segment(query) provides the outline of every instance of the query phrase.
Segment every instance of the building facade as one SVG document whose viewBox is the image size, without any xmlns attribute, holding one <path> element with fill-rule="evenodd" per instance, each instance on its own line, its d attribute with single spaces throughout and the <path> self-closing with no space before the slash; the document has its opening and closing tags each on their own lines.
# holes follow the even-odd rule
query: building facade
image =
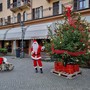
<svg viewBox="0 0 90 90">
<path fill-rule="evenodd" d="M 52 30 L 54 30 L 54 26 L 55 22 L 59 21 L 59 22 L 63 21 L 63 14 L 65 9 L 64 8 L 65 6 L 70 5 L 72 6 L 72 10 L 76 12 L 80 12 L 82 16 L 82 18 L 85 18 L 89 23 L 90 21 L 90 0 L 0 0 L 0 48 L 6 47 L 7 49 L 8 47 L 8 52 L 12 52 L 10 53 L 14 54 L 17 47 L 21 47 L 22 43 L 22 38 L 24 41 L 23 40 L 24 46 L 24 52 L 29 55 L 30 54 L 30 50 L 28 49 L 32 46 L 31 45 L 33 39 L 38 39 L 38 41 L 40 41 L 44 39 L 48 39 L 48 26 L 51 26 L 52 28 Z M 22 24 L 23 21 L 23 26 Z"/>
</svg>

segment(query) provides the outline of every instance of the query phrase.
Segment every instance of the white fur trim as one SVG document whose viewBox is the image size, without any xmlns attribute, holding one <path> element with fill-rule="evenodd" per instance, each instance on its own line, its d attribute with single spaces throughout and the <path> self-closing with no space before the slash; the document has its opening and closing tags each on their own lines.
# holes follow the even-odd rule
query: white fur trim
<svg viewBox="0 0 90 90">
<path fill-rule="evenodd" d="M 44 51 L 45 47 L 46 46 L 42 46 L 41 50 Z"/>
<path fill-rule="evenodd" d="M 37 66 L 33 67 L 36 68 L 37 68 Z"/>
<path fill-rule="evenodd" d="M 36 58 L 36 57 L 31 56 L 32 59 L 37 60 L 42 58 L 40 57 Z"/>
<path fill-rule="evenodd" d="M 3 57 L 3 61 L 6 63 L 8 63 L 7 60 L 7 58 Z"/>
<path fill-rule="evenodd" d="M 43 67 L 38 67 L 41 68 Z"/>
</svg>

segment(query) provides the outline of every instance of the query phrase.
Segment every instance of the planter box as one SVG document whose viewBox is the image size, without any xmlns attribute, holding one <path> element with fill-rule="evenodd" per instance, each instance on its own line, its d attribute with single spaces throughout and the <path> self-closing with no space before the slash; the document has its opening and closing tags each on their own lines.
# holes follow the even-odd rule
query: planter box
<svg viewBox="0 0 90 90">
<path fill-rule="evenodd" d="M 3 56 L 7 55 L 7 53 L 1 53 L 0 51 L 0 55 Z"/>
<path fill-rule="evenodd" d="M 74 65 L 74 70 L 75 72 L 79 72 L 80 70 L 79 69 L 79 65 L 77 64 Z"/>
<path fill-rule="evenodd" d="M 63 66 L 62 62 L 54 62 L 54 67 L 55 71 L 60 71 L 58 72 L 62 71 Z"/>
<path fill-rule="evenodd" d="M 71 64 L 67 64 L 66 67 L 66 73 L 71 74 L 73 74 L 75 72 L 74 67 L 75 66 Z"/>
<path fill-rule="evenodd" d="M 60 72 L 69 73 L 67 74 L 72 74 L 76 72 L 77 72 L 81 71 L 79 69 L 79 65 L 77 64 L 67 64 L 65 67 L 62 62 L 54 62 L 54 70 Z"/>
<path fill-rule="evenodd" d="M 0 66 L 3 62 L 3 59 L 4 58 L 0 57 Z"/>
</svg>

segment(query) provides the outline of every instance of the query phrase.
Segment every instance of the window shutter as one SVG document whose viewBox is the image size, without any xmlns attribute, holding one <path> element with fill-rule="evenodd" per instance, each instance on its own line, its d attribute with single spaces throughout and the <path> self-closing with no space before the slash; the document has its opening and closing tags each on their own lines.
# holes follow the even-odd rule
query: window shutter
<svg viewBox="0 0 90 90">
<path fill-rule="evenodd" d="M 0 3 L 0 11 L 2 11 L 2 3 Z"/>
<path fill-rule="evenodd" d="M 35 19 L 35 9 L 32 9 L 32 19 Z"/>
</svg>

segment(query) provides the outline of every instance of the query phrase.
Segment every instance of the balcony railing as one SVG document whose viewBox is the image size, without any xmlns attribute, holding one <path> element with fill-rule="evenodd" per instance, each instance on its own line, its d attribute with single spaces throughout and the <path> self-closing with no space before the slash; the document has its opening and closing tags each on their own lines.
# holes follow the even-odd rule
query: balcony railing
<svg viewBox="0 0 90 90">
<path fill-rule="evenodd" d="M 51 0 L 45 0 L 50 3 Z"/>
<path fill-rule="evenodd" d="M 75 11 L 76 11 L 76 9 L 74 10 L 74 6 L 73 2 L 68 2 L 70 3 L 65 3 L 60 6 L 58 6 L 62 8 L 58 8 L 60 9 L 58 11 L 56 7 L 49 7 L 42 10 L 38 12 L 37 11 L 34 13 L 26 13 L 26 14 L 24 17 L 22 14 L 20 20 L 22 21 L 26 21 L 39 20 L 40 19 L 53 17 L 57 16 L 62 15 L 65 9 L 65 6 L 68 5 L 72 5 L 73 11 Z M 8 20 L 6 19 L 1 20 L 0 24 L 1 26 L 11 24 L 19 23 L 19 19 L 18 21 L 19 18 L 16 16 L 12 17 L 10 18 L 12 19 L 10 19 L 8 24 Z M 90 7 L 82 9 L 78 9 L 77 8 L 77 12 L 79 10 L 82 11 L 80 10 L 90 9 Z M 55 14 L 54 12 L 52 11 L 55 11 Z M 15 7 L 17 6 L 12 6 Z M 54 10 L 55 9 L 56 9 L 56 11 Z M 34 17 L 32 16 L 35 15 Z"/>
<path fill-rule="evenodd" d="M 52 1 L 58 1 L 56 0 L 45 0 L 50 3 Z"/>
<path fill-rule="evenodd" d="M 14 12 L 19 11 L 17 10 L 22 10 L 26 8 L 30 8 L 31 4 L 28 0 L 23 1 L 25 2 L 19 1 L 21 2 L 15 2 L 11 4 L 10 5 L 10 10 Z"/>
</svg>

